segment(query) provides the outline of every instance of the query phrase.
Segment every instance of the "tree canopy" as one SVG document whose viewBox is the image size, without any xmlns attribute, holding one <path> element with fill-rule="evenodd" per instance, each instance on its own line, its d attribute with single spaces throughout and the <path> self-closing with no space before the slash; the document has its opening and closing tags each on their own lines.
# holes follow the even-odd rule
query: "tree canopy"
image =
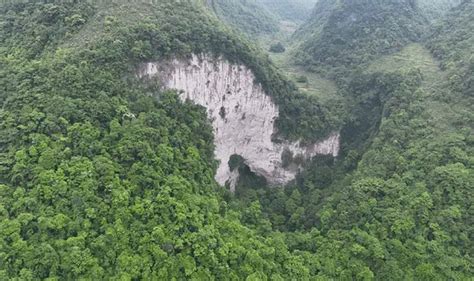
<svg viewBox="0 0 474 281">
<path fill-rule="evenodd" d="M 473 1 L 464 1 L 433 26 L 415 1 L 331 1 L 319 0 L 312 17 L 292 38 L 301 49 L 293 53 L 305 69 L 323 74 L 333 81 L 344 104 L 337 113 L 315 96 L 301 94 L 258 46 L 224 24 L 209 9 L 208 2 L 160 0 L 147 3 L 106 2 L 93 4 L 88 1 L 2 3 L 0 11 L 0 280 L 189 280 L 470 280 L 474 274 L 474 143 L 473 130 L 474 118 Z M 340 156 L 317 156 L 307 163 L 287 150 L 281 155 L 285 166 L 294 160 L 304 165 L 295 181 L 283 187 L 267 187 L 264 180 L 245 165 L 245 159 L 234 154 L 229 165 L 241 174 L 234 194 L 217 185 L 214 179 L 216 168 L 212 128 L 203 108 L 180 100 L 176 93 L 139 80 L 134 72 L 140 63 L 190 55 L 194 53 L 207 53 L 247 65 L 280 109 L 275 140 L 317 140 L 338 129 L 342 135 Z"/>
</svg>

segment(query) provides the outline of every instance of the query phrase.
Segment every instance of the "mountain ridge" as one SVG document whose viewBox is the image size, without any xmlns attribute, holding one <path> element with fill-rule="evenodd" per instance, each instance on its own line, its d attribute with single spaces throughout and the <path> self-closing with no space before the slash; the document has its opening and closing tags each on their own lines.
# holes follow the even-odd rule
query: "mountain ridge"
<svg viewBox="0 0 474 281">
<path fill-rule="evenodd" d="M 317 70 L 319 64 L 323 68 L 330 68 L 324 71 L 330 71 L 341 66 L 359 65 L 382 55 L 395 52 L 399 50 L 408 43 L 419 40 L 426 21 L 416 6 L 415 2 L 410 0 L 402 1 L 390 1 L 382 3 L 375 1 L 362 1 L 344 0 L 335 2 L 322 0 L 317 3 L 311 19 L 295 33 L 294 40 L 299 41 L 294 56 L 298 64 Z"/>
<path fill-rule="evenodd" d="M 162 0 L 142 2 L 109 1 L 92 3 L 87 1 L 9 3 L 0 5 L 0 280 L 86 279 L 171 280 L 468 280 L 474 275 L 473 230 L 474 142 L 473 86 L 474 2 L 465 1 L 446 14 L 419 9 L 416 1 L 320 0 L 310 20 L 289 40 L 286 52 L 268 55 L 258 43 L 269 39 L 282 40 L 280 33 L 250 36 L 210 9 L 207 2 Z M 279 176 L 257 171 L 255 161 L 268 166 L 276 165 L 291 172 L 291 180 L 270 186 L 264 176 Z M 337 151 L 334 141 L 317 148 L 330 153 L 302 155 L 301 150 L 337 131 Z M 294 83 L 286 78 L 294 60 L 299 59 Z M 231 174 L 227 186 L 220 186 L 219 168 Z M 259 19 L 259 10 L 230 16 Z M 448 2 L 441 0 L 426 6 L 434 11 Z M 231 3 L 226 13 L 239 10 L 240 1 Z M 228 149 L 223 159 L 217 158 L 219 149 Z M 256 24 L 254 32 L 266 31 Z"/>
</svg>

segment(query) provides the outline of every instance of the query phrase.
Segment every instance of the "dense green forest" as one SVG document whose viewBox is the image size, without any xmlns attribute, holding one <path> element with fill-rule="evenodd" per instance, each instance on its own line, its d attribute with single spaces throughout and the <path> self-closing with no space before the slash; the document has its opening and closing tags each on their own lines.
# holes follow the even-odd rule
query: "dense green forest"
<svg viewBox="0 0 474 281">
<path fill-rule="evenodd" d="M 463 2 L 462 0 L 418 0 L 417 3 L 420 8 L 427 17 L 428 19 L 433 20 L 433 21 L 442 19 L 442 15 L 443 16 L 447 13 L 453 8 L 457 6 Z"/>
<path fill-rule="evenodd" d="M 426 19 L 412 0 L 364 1 L 340 0 L 342 1 L 322 0 L 317 2 L 316 6 L 310 20 L 301 27 L 294 35 L 296 41 L 300 41 L 294 56 L 298 63 L 313 71 L 319 71 L 326 75 L 349 68 L 358 66 L 381 55 L 392 53 L 398 51 L 409 42 L 416 41 L 421 36 Z"/>
<path fill-rule="evenodd" d="M 320 72 L 325 75 L 332 76 L 348 68 L 357 67 L 380 56 L 400 51 L 407 43 L 420 41 L 434 27 L 428 22 L 439 20 L 454 7 L 458 6 L 462 2 L 458 0 L 439 0 L 431 1 L 419 0 L 361 1 L 343 0 L 339 1 L 319 0 L 316 5 L 309 20 L 301 26 L 299 30 L 293 35 L 293 42 L 296 46 L 293 56 L 297 63 L 312 71 Z"/>
<path fill-rule="evenodd" d="M 466 1 L 447 15 L 445 20 L 435 25 L 428 25 L 430 14 L 407 3 L 392 1 L 393 6 L 385 5 L 365 7 L 363 1 L 329 2 L 320 0 L 311 18 L 291 39 L 298 50 L 289 56 L 296 56 L 298 63 L 313 71 L 335 80 L 339 93 L 346 102 L 347 119 L 342 130 L 342 154 L 336 161 L 330 157 L 319 157 L 309 164 L 294 184 L 278 190 L 260 187 L 257 180 L 250 177 L 242 182 L 236 193 L 237 199 L 233 204 L 259 205 L 275 229 L 287 233 L 287 242 L 291 249 L 311 252 L 321 267 L 320 276 L 337 279 L 420 280 L 465 280 L 473 277 L 473 223 L 474 213 L 472 204 L 474 182 L 473 157 L 473 74 L 474 7 L 472 1 Z M 393 21 L 387 30 L 387 20 L 379 21 L 377 8 L 394 12 L 388 16 L 404 13 L 399 17 L 388 18 Z M 378 24 L 380 35 L 364 32 L 360 37 L 353 33 Z M 338 17 L 344 14 L 356 14 L 360 20 L 347 24 Z M 396 45 L 383 45 L 383 36 L 391 38 Z M 315 63 L 310 50 L 323 59 Z M 307 46 L 314 49 L 300 49 Z"/>
<path fill-rule="evenodd" d="M 297 21 L 304 21 L 308 19 L 315 4 L 319 0 L 256 0 L 276 15 L 282 20 Z"/>
<path fill-rule="evenodd" d="M 396 52 L 409 42 L 417 40 L 421 34 L 426 20 L 412 0 L 374 1 L 330 1 L 322 0 L 317 3 L 311 18 L 295 35 L 295 40 L 302 39 L 294 58 L 301 64 L 313 71 L 319 70 L 323 72 L 332 70 L 336 71 L 360 65 L 381 55 Z"/>
<path fill-rule="evenodd" d="M 474 2 L 465 0 L 448 12 L 445 7 L 457 1 L 418 2 L 414 1 L 319 0 L 310 16 L 293 12 L 308 20 L 289 40 L 290 50 L 280 54 L 304 69 L 306 75 L 320 75 L 335 85 L 332 93 L 342 101 L 335 106 L 315 95 L 300 93 L 297 87 L 249 37 L 275 32 L 278 13 L 281 19 L 294 16 L 258 8 L 264 1 L 183 1 L 161 0 L 146 4 L 114 2 L 95 4 L 85 1 L 0 4 L 0 280 L 464 280 L 474 277 L 474 135 Z M 216 184 L 213 133 L 204 108 L 180 100 L 175 93 L 140 81 L 133 73 L 139 63 L 175 57 L 186 57 L 193 53 L 209 53 L 248 66 L 281 111 L 276 124 L 280 139 L 314 141 L 339 128 L 342 136 L 340 156 L 315 156 L 290 185 L 270 188 L 240 161 L 241 178 L 234 194 Z"/>
<path fill-rule="evenodd" d="M 252 37 L 259 35 L 277 32 L 279 28 L 277 18 L 254 0 L 209 0 L 208 5 L 216 15 L 228 24 L 233 27 Z"/>
<path fill-rule="evenodd" d="M 274 279 L 304 278 L 309 276 L 309 270 L 301 256 L 289 252 L 280 233 L 262 236 L 240 223 L 241 213 L 228 209 L 213 178 L 216 166 L 213 157 L 212 132 L 203 110 L 190 104 L 182 104 L 173 93 L 162 93 L 157 89 L 145 87 L 129 74 L 135 64 L 146 59 L 208 51 L 226 55 L 229 59 L 252 60 L 254 64 L 266 62 L 253 55 L 249 47 L 207 14 L 202 6 L 172 1 L 162 1 L 154 5 L 116 4 L 94 7 L 86 3 L 54 4 L 33 3 L 1 6 L 1 87 L 0 204 L 1 216 L 0 279 L 18 278 L 22 280 L 51 278 L 66 279 L 172 279 L 229 279 L 270 277 Z M 269 67 L 254 65 L 256 73 L 260 73 L 262 82 L 272 88 Z"/>
</svg>

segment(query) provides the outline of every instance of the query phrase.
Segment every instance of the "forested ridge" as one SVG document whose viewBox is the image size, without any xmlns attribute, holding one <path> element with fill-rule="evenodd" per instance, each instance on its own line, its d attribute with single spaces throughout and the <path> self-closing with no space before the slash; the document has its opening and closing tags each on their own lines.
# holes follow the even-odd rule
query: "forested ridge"
<svg viewBox="0 0 474 281">
<path fill-rule="evenodd" d="M 325 1 L 319 0 L 311 19 L 298 30 L 288 44 L 293 44 L 296 51 L 287 54 L 296 58 L 296 62 L 309 70 L 334 80 L 345 103 L 346 117 L 342 131 L 342 155 L 336 160 L 330 157 L 316 157 L 294 184 L 279 190 L 261 188 L 257 180 L 249 176 L 237 190 L 235 205 L 245 201 L 251 207 L 258 203 L 274 228 L 286 233 L 289 248 L 311 252 L 321 269 L 318 275 L 325 278 L 367 280 L 465 280 L 473 277 L 473 208 L 472 203 L 474 182 L 473 159 L 473 103 L 472 96 L 473 10 L 472 1 L 465 1 L 447 14 L 443 21 L 435 25 L 428 24 L 426 13 L 408 1 L 368 2 L 375 4 L 367 8 L 366 1 Z M 379 15 L 380 11 L 391 11 L 383 21 Z M 354 19 L 349 25 L 350 17 L 338 18 L 352 14 Z M 367 28 L 374 32 L 362 32 Z"/>
<path fill-rule="evenodd" d="M 396 52 L 407 43 L 420 39 L 426 19 L 413 0 L 373 1 L 358 1 L 344 0 L 340 1 L 320 0 L 317 4 L 309 21 L 302 26 L 300 30 L 295 33 L 295 39 L 301 38 L 301 44 L 296 51 L 295 58 L 302 65 L 313 70 L 318 70 L 324 73 L 334 71 L 340 71 L 352 67 L 356 67 L 381 55 Z"/>
<path fill-rule="evenodd" d="M 276 32 L 278 29 L 278 24 L 277 19 L 262 6 L 261 6 L 254 0 L 207 0 L 208 5 L 216 15 L 233 27 L 251 36 L 255 37 L 259 35 Z"/>
<path fill-rule="evenodd" d="M 304 21 L 308 19 L 310 14 L 313 9 L 314 5 L 318 0 L 258 0 L 256 1 L 266 7 L 269 11 L 273 12 L 277 17 L 283 20 L 296 21 Z"/>
<path fill-rule="evenodd" d="M 288 56 L 307 71 L 334 82 L 341 104 L 327 104 L 318 97 L 302 93 L 249 37 L 274 32 L 270 11 L 241 8 L 256 7 L 266 1 L 182 1 L 162 0 L 151 3 L 117 2 L 94 4 L 84 1 L 45 3 L 0 4 L 0 263 L 0 280 L 75 280 L 79 279 L 174 280 L 468 280 L 474 277 L 474 139 L 473 134 L 474 114 L 474 3 L 467 0 L 445 13 L 446 1 L 428 2 L 352 0 L 331 1 L 319 0 L 308 21 L 290 38 Z M 267 187 L 264 180 L 247 168 L 242 158 L 232 164 L 242 172 L 234 194 L 217 185 L 212 128 L 203 108 L 180 100 L 174 91 L 165 91 L 139 80 L 133 73 L 141 62 L 189 56 L 194 53 L 206 53 L 248 66 L 280 109 L 277 139 L 315 141 L 335 130 L 341 130 L 341 151 L 339 157 L 317 156 L 305 164 L 295 181 L 284 187 Z"/>
<path fill-rule="evenodd" d="M 179 101 L 175 94 L 148 88 L 135 79 L 131 72 L 135 64 L 146 59 L 208 51 L 226 55 L 230 59 L 251 60 L 251 49 L 205 13 L 204 8 L 187 2 L 163 1 L 154 5 L 117 4 L 95 7 L 83 2 L 56 4 L 32 3 L 2 6 L 1 65 L 1 127 L 0 179 L 1 217 L 0 279 L 115 279 L 229 279 L 271 277 L 275 279 L 304 278 L 310 274 L 300 255 L 290 253 L 279 234 L 262 236 L 240 223 L 241 213 L 228 209 L 221 195 L 223 191 L 214 181 L 215 165 L 213 158 L 212 130 L 202 109 Z M 266 71 L 261 66 L 260 72 L 263 77 Z"/>
<path fill-rule="evenodd" d="M 463 2 L 463 0 L 418 0 L 417 3 L 419 7 L 424 13 L 428 19 L 432 21 L 436 21 L 442 19 L 444 15 L 445 15 L 453 8 L 457 6 Z"/>
</svg>

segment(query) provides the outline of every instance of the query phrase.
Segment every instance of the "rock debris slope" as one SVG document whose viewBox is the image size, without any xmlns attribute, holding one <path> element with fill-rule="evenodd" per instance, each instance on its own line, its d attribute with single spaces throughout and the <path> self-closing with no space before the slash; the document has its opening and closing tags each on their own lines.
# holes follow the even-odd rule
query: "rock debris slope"
<svg viewBox="0 0 474 281">
<path fill-rule="evenodd" d="M 275 121 L 279 115 L 278 107 L 264 91 L 261 85 L 255 82 L 255 77 L 252 71 L 245 66 L 232 64 L 221 58 L 215 59 L 210 56 L 201 54 L 192 56 L 189 60 L 180 60 L 176 59 L 163 62 L 151 62 L 141 65 L 137 76 L 158 79 L 162 86 L 167 89 L 175 89 L 179 91 L 181 100 L 189 100 L 206 108 L 214 129 L 216 150 L 215 155 L 220 162 L 216 175 L 216 180 L 222 185 L 229 184 L 233 188 L 237 179 L 234 172 L 229 168 L 228 161 L 232 155 L 239 155 L 245 159 L 245 163 L 253 172 L 266 178 L 269 184 L 274 185 L 284 184 L 294 179 L 300 167 L 296 164 L 284 165 L 281 155 L 285 152 L 301 159 L 308 159 L 318 154 L 337 156 L 339 151 L 339 133 L 333 133 L 326 140 L 309 145 L 303 145 L 299 142 L 291 142 L 273 143 L 272 136 L 275 132 Z"/>
</svg>

